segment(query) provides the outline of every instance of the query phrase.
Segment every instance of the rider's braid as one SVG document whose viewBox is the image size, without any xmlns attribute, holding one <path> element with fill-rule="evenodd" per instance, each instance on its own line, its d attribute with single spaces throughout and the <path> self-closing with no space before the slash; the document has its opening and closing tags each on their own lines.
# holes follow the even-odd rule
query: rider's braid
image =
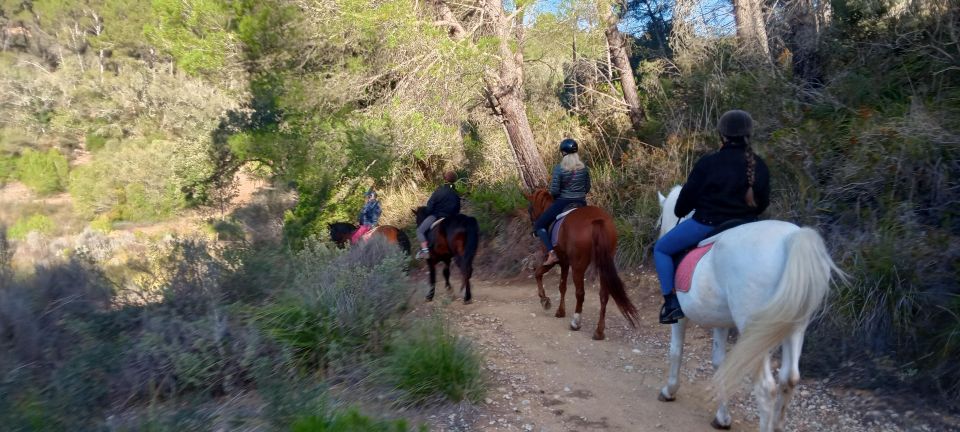
<svg viewBox="0 0 960 432">
<path fill-rule="evenodd" d="M 757 204 L 755 200 L 753 186 L 755 182 L 755 169 L 756 161 L 750 144 L 749 137 L 744 136 L 744 141 L 745 145 L 746 171 L 748 186 L 745 196 L 746 203 L 750 207 L 757 207 Z"/>
</svg>

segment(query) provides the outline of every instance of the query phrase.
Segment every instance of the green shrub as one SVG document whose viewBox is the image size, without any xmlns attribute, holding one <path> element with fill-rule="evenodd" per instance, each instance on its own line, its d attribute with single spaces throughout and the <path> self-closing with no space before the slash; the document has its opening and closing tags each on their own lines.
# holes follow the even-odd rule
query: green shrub
<svg viewBox="0 0 960 432">
<path fill-rule="evenodd" d="M 27 218 L 19 220 L 8 229 L 7 234 L 11 239 L 21 240 L 25 238 L 29 233 L 34 231 L 46 234 L 52 233 L 55 228 L 54 222 L 47 216 L 40 214 L 35 214 Z"/>
<path fill-rule="evenodd" d="M 143 221 L 162 220 L 187 205 L 181 189 L 206 169 L 206 164 L 200 149 L 190 144 L 159 140 L 146 142 L 131 142 L 120 144 L 109 144 L 91 163 L 79 167 L 71 173 L 70 192 L 75 200 L 75 207 L 88 218 L 106 214 L 112 220 Z"/>
<path fill-rule="evenodd" d="M 108 140 L 108 138 L 100 134 L 92 132 L 87 132 L 85 139 L 85 147 L 87 151 L 93 152 L 104 148 Z"/>
<path fill-rule="evenodd" d="M 0 154 L 0 186 L 4 185 L 7 181 L 15 177 L 16 171 L 16 158 L 12 156 L 4 155 Z"/>
<path fill-rule="evenodd" d="M 307 369 L 321 369 L 347 367 L 355 368 L 358 362 L 383 349 L 384 341 L 395 323 L 391 319 L 405 309 L 410 287 L 404 273 L 405 258 L 396 247 L 380 239 L 363 243 L 345 252 L 334 250 L 315 240 L 309 240 L 295 258 L 293 279 L 289 287 L 278 295 L 276 302 L 258 315 L 258 320 L 266 331 L 282 344 L 294 350 L 295 356 L 301 366 Z"/>
<path fill-rule="evenodd" d="M 505 217 L 513 217 L 519 209 L 525 209 L 529 204 L 522 191 L 519 187 L 519 181 L 506 181 L 487 185 L 476 185 L 465 194 L 469 201 L 472 214 L 477 218 L 482 233 L 491 233 L 495 231 L 498 225 L 502 224 Z"/>
<path fill-rule="evenodd" d="M 55 149 L 51 149 L 46 152 L 41 152 L 28 149 L 16 160 L 16 177 L 22 182 L 39 194 L 48 194 L 65 190 L 68 182 L 69 167 L 67 159 Z"/>
<path fill-rule="evenodd" d="M 421 404 L 445 399 L 454 402 L 466 400 L 477 401 L 483 397 L 485 390 L 481 357 L 467 340 L 457 337 L 448 326 L 439 319 L 433 319 L 417 324 L 410 330 L 397 334 L 390 345 L 390 350 L 384 361 L 384 375 L 393 385 L 404 392 L 409 403 Z"/>
<path fill-rule="evenodd" d="M 361 414 L 354 407 L 342 412 L 338 412 L 328 416 L 313 415 L 301 418 L 294 422 L 290 430 L 294 432 L 406 432 L 411 430 L 406 421 L 402 420 L 391 421 L 375 420 Z M 419 430 L 426 431 L 426 427 L 422 426 Z"/>
</svg>

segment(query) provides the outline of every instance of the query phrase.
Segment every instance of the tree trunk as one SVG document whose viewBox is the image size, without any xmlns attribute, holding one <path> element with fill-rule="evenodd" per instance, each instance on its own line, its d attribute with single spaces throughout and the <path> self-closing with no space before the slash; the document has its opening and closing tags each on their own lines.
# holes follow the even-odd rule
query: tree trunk
<svg viewBox="0 0 960 432">
<path fill-rule="evenodd" d="M 523 58 L 522 49 L 518 48 L 516 52 L 511 48 L 513 21 L 516 14 L 511 17 L 505 17 L 501 1 L 496 0 L 482 0 L 481 4 L 493 23 L 494 30 L 499 38 L 500 71 L 487 71 L 487 85 L 494 113 L 500 116 L 507 134 L 508 141 L 516 158 L 518 173 L 522 180 L 525 190 L 529 192 L 541 187 L 545 187 L 547 183 L 547 170 L 537 148 L 529 123 L 523 98 Z"/>
<path fill-rule="evenodd" d="M 612 64 L 618 71 L 622 88 L 624 100 L 628 108 L 628 113 L 634 133 L 639 134 L 646 119 L 645 113 L 640 103 L 633 71 L 626 48 L 626 39 L 618 28 L 620 17 L 618 13 L 613 13 L 605 6 L 601 6 L 604 10 L 606 25 L 605 34 Z"/>
<path fill-rule="evenodd" d="M 533 134 L 528 121 L 523 100 L 517 94 L 509 93 L 498 98 L 499 110 L 509 142 L 516 158 L 518 173 L 522 180 L 526 191 L 531 192 L 539 188 L 546 187 L 546 182 L 548 177 L 545 165 L 536 146 Z"/>
<path fill-rule="evenodd" d="M 760 0 L 733 0 L 735 18 L 737 30 L 737 35 L 741 42 L 742 46 L 748 50 L 751 54 L 754 54 L 766 61 L 770 61 L 770 54 L 765 21 Z"/>
<path fill-rule="evenodd" d="M 792 55 L 792 62 L 794 76 L 803 82 L 805 87 L 820 87 L 823 82 L 822 61 L 817 49 L 819 42 L 818 19 L 818 12 L 813 0 L 796 0 L 787 6 L 787 21 L 789 32 L 785 42 Z"/>
</svg>

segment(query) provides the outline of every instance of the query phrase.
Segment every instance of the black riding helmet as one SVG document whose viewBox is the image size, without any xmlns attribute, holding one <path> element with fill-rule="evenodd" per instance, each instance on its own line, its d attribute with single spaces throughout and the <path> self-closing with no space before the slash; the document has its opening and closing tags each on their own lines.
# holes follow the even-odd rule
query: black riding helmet
<svg viewBox="0 0 960 432">
<path fill-rule="evenodd" d="M 753 120 L 751 116 L 748 112 L 741 110 L 731 110 L 724 113 L 720 118 L 718 122 L 718 130 L 720 134 L 725 137 L 748 137 L 752 135 L 753 125 Z"/>
<path fill-rule="evenodd" d="M 578 152 L 578 143 L 574 139 L 568 138 L 561 141 L 559 146 L 560 152 L 564 155 L 570 154 Z"/>
</svg>

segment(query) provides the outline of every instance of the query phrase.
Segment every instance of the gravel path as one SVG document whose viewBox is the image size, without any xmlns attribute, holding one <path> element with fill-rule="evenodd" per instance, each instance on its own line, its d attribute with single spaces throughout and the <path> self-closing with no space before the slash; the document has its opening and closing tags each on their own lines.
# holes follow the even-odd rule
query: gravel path
<svg viewBox="0 0 960 432">
<path fill-rule="evenodd" d="M 631 276 L 631 299 L 637 299 L 643 316 L 638 329 L 630 329 L 611 301 L 605 342 L 590 339 L 599 310 L 596 286 L 588 284 L 581 331 L 569 331 L 569 318 L 559 319 L 540 308 L 533 279 L 510 282 L 475 281 L 473 305 L 465 305 L 443 295 L 425 308 L 443 308 L 463 336 L 473 340 L 485 355 L 491 385 L 486 400 L 477 406 L 459 405 L 431 415 L 431 431 L 708 431 L 716 408 L 709 395 L 711 331 L 694 325 L 688 329 L 681 384 L 676 402 L 666 403 L 657 401 L 657 392 L 664 383 L 669 345 L 669 328 L 654 322 L 660 298 L 652 274 Z M 788 431 L 939 431 L 960 430 L 958 420 L 932 412 L 899 411 L 873 399 L 871 393 L 832 386 L 829 381 L 804 379 L 788 412 Z M 745 385 L 730 407 L 734 418 L 733 430 L 758 430 L 755 405 Z M 555 308 L 559 299 L 555 273 L 544 281 Z M 568 291 L 568 314 L 575 307 L 572 284 Z M 943 419 L 934 426 L 926 423 L 929 418 Z"/>
</svg>

